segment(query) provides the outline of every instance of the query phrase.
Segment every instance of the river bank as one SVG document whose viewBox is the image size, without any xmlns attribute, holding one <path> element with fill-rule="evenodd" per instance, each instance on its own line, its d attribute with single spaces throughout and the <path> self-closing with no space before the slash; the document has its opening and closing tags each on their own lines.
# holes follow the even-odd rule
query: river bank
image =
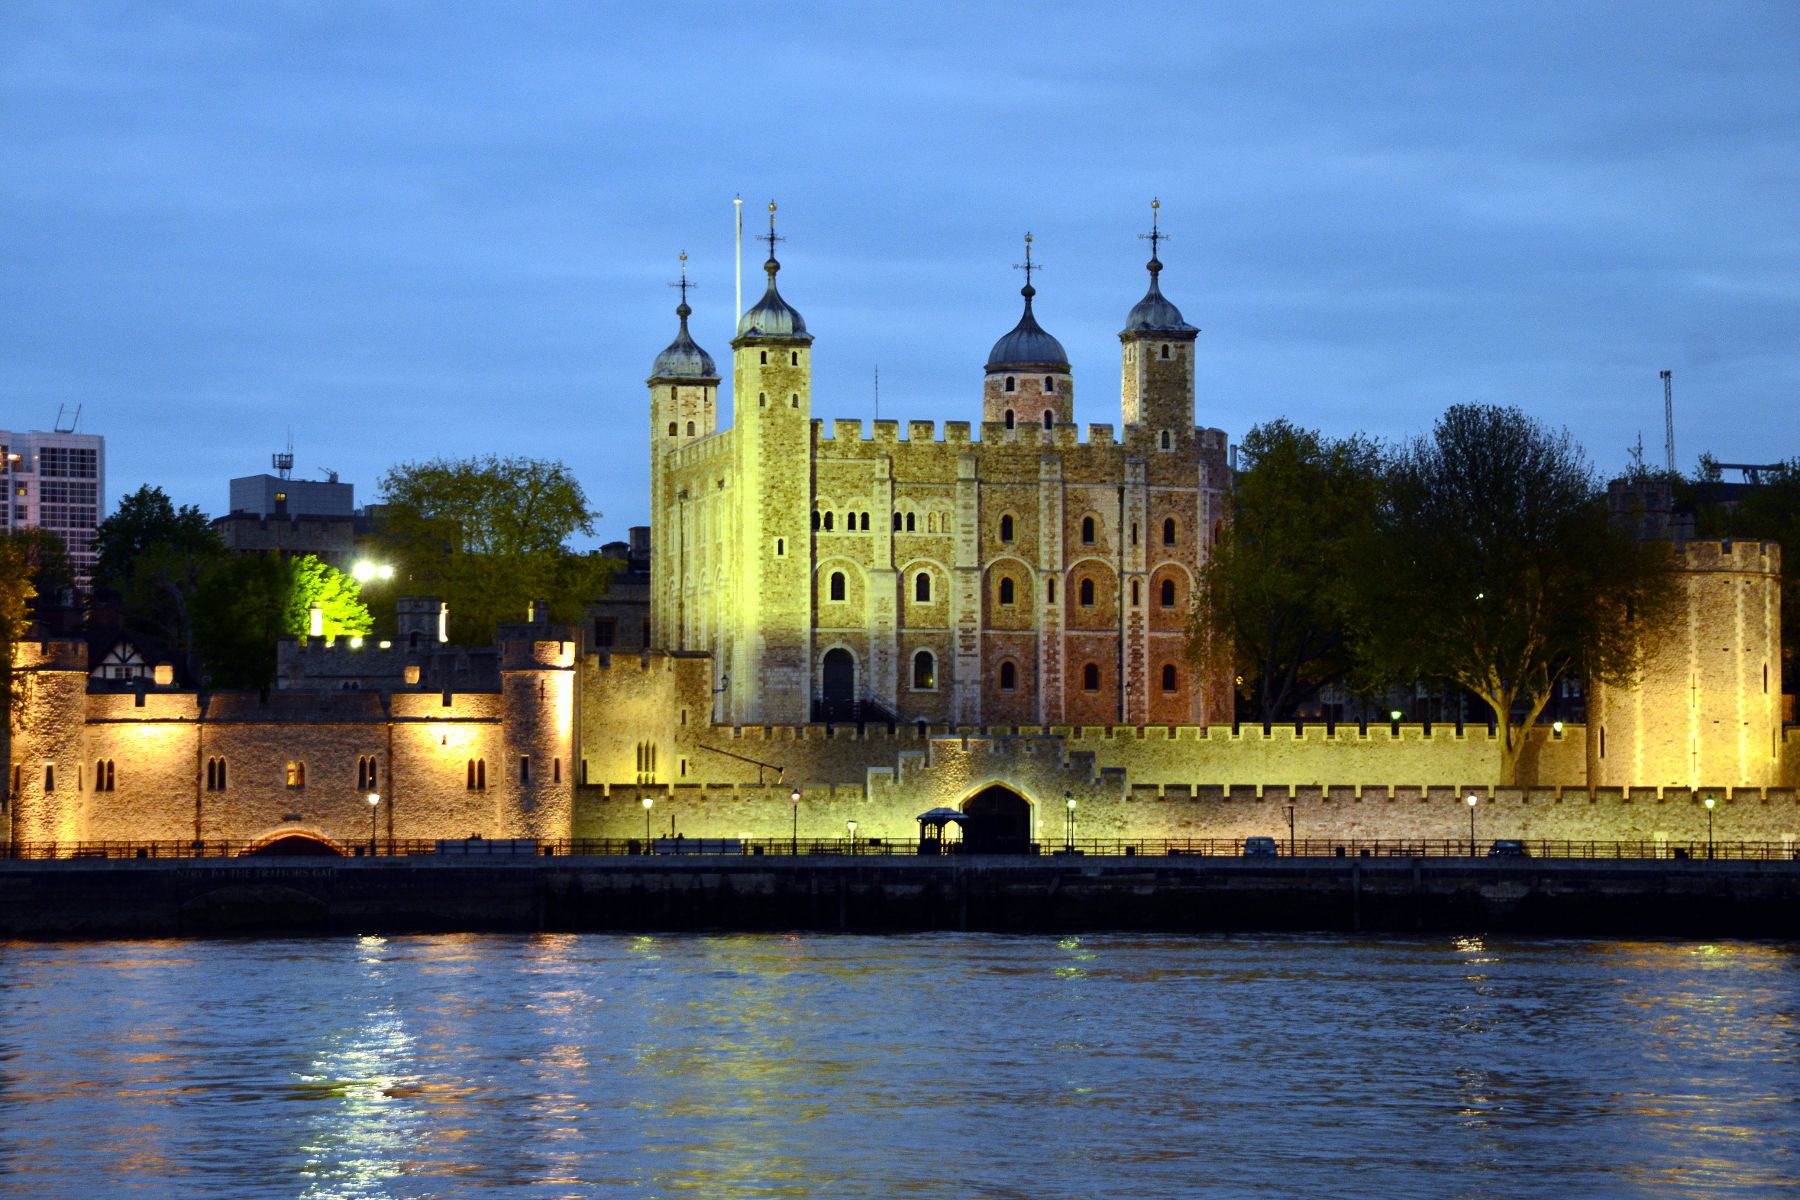
<svg viewBox="0 0 1800 1200">
<path fill-rule="evenodd" d="M 814 930 L 865 932 L 958 929 L 1016 932 L 1123 929 L 1166 931 L 1276 930 L 1429 931 L 1771 937 L 1800 937 L 1800 862 L 1395 858 L 1104 858 L 784 859 L 726 857 L 454 860 L 419 856 L 393 859 L 74 860 L 0 863 L 0 936 L 26 938 L 145 937 L 296 932 Z"/>
</svg>

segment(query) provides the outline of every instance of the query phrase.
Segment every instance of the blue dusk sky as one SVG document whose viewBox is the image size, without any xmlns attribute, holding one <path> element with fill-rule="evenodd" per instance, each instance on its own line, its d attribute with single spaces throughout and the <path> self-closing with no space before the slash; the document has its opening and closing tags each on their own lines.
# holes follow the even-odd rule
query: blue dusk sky
<svg viewBox="0 0 1800 1200">
<path fill-rule="evenodd" d="M 562 458 L 584 483 L 607 539 L 648 518 L 646 373 L 673 333 L 677 252 L 690 253 L 694 335 L 728 373 L 733 281 L 732 196 L 743 194 L 747 238 L 779 200 L 783 291 L 816 333 L 814 416 L 857 418 L 891 418 L 978 421 L 982 361 L 1018 317 L 1022 234 L 1036 235 L 1040 317 L 1074 362 L 1077 421 L 1118 423 L 1118 329 L 1143 290 L 1150 197 L 1162 199 L 1164 290 L 1199 327 L 1198 419 L 1233 436 L 1278 415 L 1331 432 L 1420 433 L 1453 401 L 1508 402 L 1573 431 L 1603 471 L 1619 470 L 1640 431 L 1651 463 L 1663 458 L 1661 368 L 1674 370 L 1679 460 L 1763 461 L 1800 453 L 1800 6 L 1778 3 L 1169 5 L 354 3 L 160 4 L 6 0 L 0 22 L 0 428 L 50 428 L 61 405 L 109 440 L 109 503 L 145 481 L 218 514 L 231 476 L 262 471 L 291 434 L 301 477 L 336 468 L 365 502 L 394 462 L 490 452 Z M 761 252 L 746 241 L 745 304 L 761 293 Z"/>
</svg>

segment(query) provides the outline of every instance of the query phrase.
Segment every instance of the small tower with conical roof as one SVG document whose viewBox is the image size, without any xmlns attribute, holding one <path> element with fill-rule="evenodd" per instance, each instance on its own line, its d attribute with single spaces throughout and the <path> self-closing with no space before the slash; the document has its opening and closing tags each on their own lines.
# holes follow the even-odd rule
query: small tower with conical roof
<svg viewBox="0 0 1800 1200">
<path fill-rule="evenodd" d="M 1124 426 L 1144 426 L 1156 431 L 1157 444 L 1166 449 L 1185 448 L 1195 428 L 1194 369 L 1195 341 L 1199 330 L 1185 322 L 1179 310 L 1160 291 L 1159 276 L 1163 266 L 1157 252 L 1163 236 L 1158 223 L 1159 201 L 1152 200 L 1153 228 L 1144 238 L 1151 242 L 1151 257 L 1146 265 L 1151 279 L 1145 296 L 1130 310 L 1120 337 L 1122 344 L 1122 419 Z"/>
<path fill-rule="evenodd" d="M 1039 266 L 1032 261 L 1032 234 L 1025 234 L 1025 262 L 1017 267 L 1025 272 L 1024 309 L 1018 324 L 994 344 L 986 363 L 983 396 L 983 423 L 1000 423 L 1007 428 L 1028 426 L 1046 429 L 1074 421 L 1072 373 L 1062 344 L 1039 325 L 1033 311 L 1034 287 L 1030 279 Z"/>
<path fill-rule="evenodd" d="M 734 340 L 734 431 L 739 443 L 738 509 L 740 546 L 745 572 L 738 582 L 740 600 L 731 618 L 734 630 L 728 701 L 730 721 L 802 725 L 810 720 L 810 666 L 812 615 L 812 424 L 810 402 L 811 337 L 800 314 L 780 296 L 777 285 L 775 203 L 770 202 L 766 294 L 741 317 Z"/>
<path fill-rule="evenodd" d="M 713 358 L 692 339 L 687 322 L 692 311 L 687 302 L 686 252 L 681 253 L 681 274 L 674 286 L 680 289 L 681 299 L 676 311 L 680 324 L 674 341 L 656 357 L 647 383 L 650 393 L 652 467 L 651 476 L 652 548 L 651 645 L 678 648 L 683 632 L 678 628 L 674 547 L 675 530 L 668 528 L 671 509 L 670 465 L 675 451 L 717 431 L 719 376 Z"/>
</svg>

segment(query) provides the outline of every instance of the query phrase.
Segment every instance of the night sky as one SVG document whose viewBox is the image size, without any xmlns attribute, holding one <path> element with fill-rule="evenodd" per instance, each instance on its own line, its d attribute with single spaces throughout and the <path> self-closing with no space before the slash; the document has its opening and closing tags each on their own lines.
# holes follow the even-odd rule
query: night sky
<svg viewBox="0 0 1800 1200">
<path fill-rule="evenodd" d="M 1232 434 L 1279 415 L 1335 433 L 1415 434 L 1453 401 L 1510 402 L 1577 435 L 1602 471 L 1620 470 L 1639 432 L 1652 465 L 1663 459 L 1661 368 L 1674 370 L 1679 460 L 1766 461 L 1800 453 L 1794 418 L 1800 345 L 1800 9 L 1791 3 L 1217 6 L 835 5 L 473 4 L 88 4 L 7 0 L 0 16 L 0 428 L 50 428 L 62 404 L 109 442 L 109 504 L 144 481 L 218 514 L 231 476 L 262 471 L 291 434 L 301 477 L 336 468 L 365 502 L 394 462 L 489 452 L 563 458 L 601 511 L 602 541 L 648 519 L 646 373 L 673 333 L 677 253 L 689 252 L 695 337 L 728 371 L 732 310 L 732 196 L 743 194 L 747 239 L 779 200 L 783 291 L 816 333 L 814 416 L 872 418 L 876 367 L 884 418 L 976 421 L 987 349 L 1018 319 L 1022 234 L 1035 234 L 1039 318 L 1071 353 L 1078 422 L 1118 422 L 1118 329 L 1144 288 L 1150 197 L 1162 199 L 1164 288 L 1200 334 L 1198 419 Z M 760 248 L 746 240 L 745 304 L 761 294 Z"/>
</svg>

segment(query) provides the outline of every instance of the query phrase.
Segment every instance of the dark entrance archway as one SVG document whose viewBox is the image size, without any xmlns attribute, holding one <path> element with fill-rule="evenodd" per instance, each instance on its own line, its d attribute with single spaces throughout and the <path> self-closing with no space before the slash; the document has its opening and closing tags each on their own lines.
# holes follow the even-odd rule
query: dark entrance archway
<svg viewBox="0 0 1800 1200">
<path fill-rule="evenodd" d="M 852 654 L 841 646 L 827 652 L 823 658 L 821 700 L 819 718 L 826 721 L 847 721 L 855 719 L 855 663 Z"/>
<path fill-rule="evenodd" d="M 342 856 L 342 851 L 328 842 L 304 833 L 295 833 L 278 836 L 244 851 L 244 856 Z"/>
<path fill-rule="evenodd" d="M 995 783 L 963 803 L 962 810 L 969 818 L 964 830 L 964 852 L 974 854 L 1024 854 L 1030 851 L 1031 804 L 1015 790 Z"/>
</svg>

